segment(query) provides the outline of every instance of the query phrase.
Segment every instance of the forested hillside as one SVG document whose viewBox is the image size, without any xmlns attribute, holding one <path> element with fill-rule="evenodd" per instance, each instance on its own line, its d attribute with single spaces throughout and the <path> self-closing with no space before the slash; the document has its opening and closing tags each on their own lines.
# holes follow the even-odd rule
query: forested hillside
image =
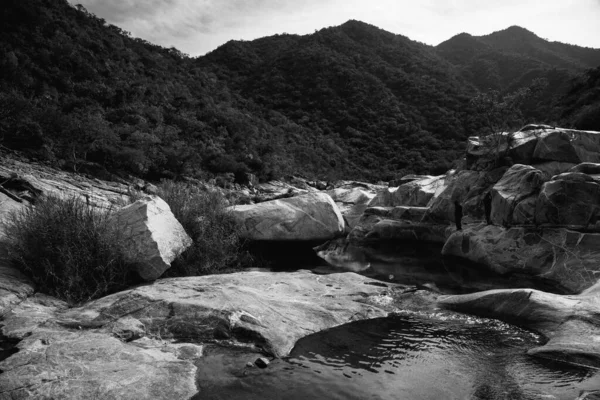
<svg viewBox="0 0 600 400">
<path fill-rule="evenodd" d="M 598 51 L 532 39 L 532 49 L 512 45 L 515 28 L 483 37 L 460 35 L 435 48 L 354 20 L 304 36 L 278 35 L 249 42 L 232 41 L 203 57 L 191 58 L 173 48 L 167 49 L 130 36 L 127 32 L 63 0 L 5 0 L 0 14 L 0 145 L 25 150 L 44 160 L 79 171 L 106 170 L 156 179 L 186 175 L 203 178 L 229 172 L 240 182 L 251 172 L 263 180 L 293 174 L 330 179 L 342 178 L 386 180 L 405 173 L 442 173 L 461 157 L 465 137 L 479 133 L 485 126 L 485 116 L 472 100 L 481 91 L 494 88 L 499 102 L 504 94 L 524 88 L 543 77 L 548 84 L 510 121 L 516 125 L 527 122 L 542 122 L 550 115 L 556 120 L 556 100 L 571 88 L 570 77 L 598 62 Z M 572 99 L 564 118 L 579 116 L 579 103 Z"/>
</svg>

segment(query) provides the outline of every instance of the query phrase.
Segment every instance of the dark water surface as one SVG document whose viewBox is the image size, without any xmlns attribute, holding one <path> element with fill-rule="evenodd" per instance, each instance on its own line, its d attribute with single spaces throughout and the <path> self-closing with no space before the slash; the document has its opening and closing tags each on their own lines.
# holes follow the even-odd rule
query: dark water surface
<svg viewBox="0 0 600 400">
<path fill-rule="evenodd" d="M 429 316 L 411 315 L 356 322 L 315 334 L 300 340 L 289 357 L 283 360 L 275 360 L 265 369 L 244 366 L 246 361 L 253 361 L 257 356 L 216 353 L 205 357 L 199 368 L 198 382 L 201 390 L 196 399 L 470 399 L 576 399 L 581 391 L 600 388 L 600 377 L 596 370 L 532 358 L 526 354 L 527 349 L 540 345 L 543 339 L 534 334 L 497 321 L 450 314 L 434 314 Z"/>
<path fill-rule="evenodd" d="M 274 360 L 266 369 L 245 366 L 257 358 L 256 354 L 221 349 L 209 350 L 199 365 L 198 384 L 200 392 L 194 399 L 291 399 L 443 399 L 520 400 L 524 399 L 575 400 L 583 390 L 600 390 L 600 373 L 596 370 L 527 356 L 527 350 L 542 345 L 545 339 L 535 334 L 495 320 L 478 318 L 446 311 L 426 314 L 412 314 L 352 323 L 306 337 L 298 342 L 288 359 Z M 444 293 L 464 293 L 499 288 L 529 287 L 557 293 L 563 291 L 543 281 L 514 275 L 509 277 L 491 273 L 483 268 L 457 260 L 440 257 L 441 246 L 427 244 L 404 245 L 400 248 L 393 245 L 376 249 L 365 256 L 368 267 L 357 271 L 354 264 L 347 269 L 385 281 L 425 287 Z M 343 272 L 344 266 L 326 266 L 324 261 L 309 266 L 316 273 Z M 282 262 L 274 270 L 293 270 L 296 266 Z"/>
</svg>

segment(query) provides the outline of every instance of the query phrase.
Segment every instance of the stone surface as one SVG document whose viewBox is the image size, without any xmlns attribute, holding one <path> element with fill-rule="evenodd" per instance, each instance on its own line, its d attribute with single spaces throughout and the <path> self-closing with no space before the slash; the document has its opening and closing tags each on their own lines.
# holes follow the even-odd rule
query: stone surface
<svg viewBox="0 0 600 400">
<path fill-rule="evenodd" d="M 529 197 L 536 197 L 544 181 L 544 177 L 542 172 L 530 166 L 520 164 L 516 164 L 506 171 L 502 178 L 493 187 L 491 192 L 492 196 L 491 219 L 494 224 L 505 226 L 513 224 L 513 214 L 517 206 L 521 202 Z M 521 221 L 533 220 L 534 213 L 526 214 L 532 211 L 530 207 L 520 207 L 517 219 Z"/>
<path fill-rule="evenodd" d="M 600 132 L 581 131 L 559 128 L 542 128 L 510 133 L 506 132 L 482 137 L 469 137 L 467 147 L 467 168 L 482 169 L 494 164 L 499 157 L 509 156 L 513 163 L 522 164 L 531 164 L 533 160 L 539 161 L 548 161 L 578 164 L 584 162 L 600 163 Z"/>
<path fill-rule="evenodd" d="M 549 162 L 536 163 L 532 164 L 533 167 L 540 171 L 545 175 L 546 179 L 550 179 L 553 176 L 566 172 L 570 171 L 575 165 L 574 163 L 569 163 L 553 161 L 547 161 Z"/>
<path fill-rule="evenodd" d="M 445 186 L 445 176 L 428 176 L 405 183 L 396 188 L 391 188 L 381 191 L 371 202 L 368 206 L 382 206 L 386 207 L 403 206 L 412 206 L 423 207 L 427 206 L 431 199 L 435 197 L 441 193 Z"/>
<path fill-rule="evenodd" d="M 348 228 L 353 228 L 361 218 L 369 203 L 376 195 L 374 191 L 369 191 L 360 187 L 350 189 L 338 188 L 330 190 L 326 192 L 331 197 L 338 207 L 346 222 Z"/>
<path fill-rule="evenodd" d="M 577 293 L 595 284 L 600 276 L 600 234 L 592 233 L 583 233 L 560 228 L 539 230 L 520 227 L 507 229 L 497 226 L 480 224 L 466 227 L 461 231 L 454 232 L 447 240 L 442 250 L 442 254 L 456 256 L 469 260 L 498 273 L 517 273 L 546 279 L 554 285 L 570 292 Z"/>
<path fill-rule="evenodd" d="M 166 279 L 105 297 L 76 308 L 67 308 L 65 303 L 47 296 L 35 295 L 15 306 L 4 316 L 2 332 L 6 337 L 21 339 L 17 346 L 19 351 L 0 363 L 0 399 L 30 398 L 91 399 L 102 398 L 113 399 L 187 399 L 197 393 L 195 365 L 203 355 L 203 342 L 245 347 L 279 357 L 288 355 L 297 340 L 312 333 L 353 321 L 386 316 L 398 307 L 393 296 L 397 285 L 386 284 L 352 273 L 316 275 L 308 271 L 288 273 L 259 272 L 255 271 L 211 276 Z"/>
<path fill-rule="evenodd" d="M 536 223 L 540 225 L 561 226 L 576 229 L 588 229 L 595 230 L 599 229 L 596 225 L 600 216 L 600 184 L 580 178 L 576 180 L 568 179 L 570 180 L 560 179 L 547 182 L 543 185 L 537 200 L 535 217 Z M 570 177 L 575 174 L 579 177 L 588 175 L 579 173 L 571 172 Z"/>
<path fill-rule="evenodd" d="M 424 221 L 445 224 L 450 224 L 454 222 L 454 201 L 458 201 L 463 206 L 463 215 L 466 219 L 462 222 L 479 221 L 484 220 L 483 197 L 488 189 L 499 180 L 505 172 L 505 167 L 488 172 L 465 170 L 446 176 L 447 185 L 443 191 L 437 197 L 433 199 L 429 205 L 430 209 L 424 217 Z"/>
<path fill-rule="evenodd" d="M 242 230 L 241 234 L 244 238 L 254 240 L 306 240 L 329 240 L 344 233 L 345 227 L 343 216 L 330 196 L 324 193 L 310 193 L 294 197 L 270 201 L 252 205 L 240 205 L 227 208 L 237 220 Z"/>
<path fill-rule="evenodd" d="M 600 325 L 597 318 L 600 302 L 599 294 L 593 291 L 571 296 L 554 294 L 531 289 L 503 289 L 482 292 L 465 295 L 443 296 L 439 298 L 439 304 L 446 308 L 492 318 L 496 318 L 540 332 L 549 339 L 545 345 L 528 350 L 529 355 L 596 367 L 600 367 Z"/>
<path fill-rule="evenodd" d="M 181 225 L 174 216 L 166 202 L 160 198 L 148 196 L 130 205 L 119 210 L 112 218 L 117 225 L 122 236 L 123 249 L 128 259 L 136 265 L 137 271 L 144 280 L 153 280 L 158 278 L 169 268 L 172 261 L 193 243 Z"/>
<path fill-rule="evenodd" d="M 544 131 L 537 141 L 533 155 L 534 159 L 543 160 L 577 163 L 589 162 L 596 163 L 600 162 L 600 132 L 582 131 L 563 129 L 562 128 Z"/>
<path fill-rule="evenodd" d="M 129 186 L 125 184 L 91 179 L 79 174 L 57 170 L 43 164 L 25 160 L 13 154 L 4 153 L 0 155 L 0 181 L 4 182 L 3 186 L 16 195 L 28 200 L 33 200 L 40 195 L 51 195 L 59 197 L 78 197 L 94 206 L 105 208 L 113 208 L 128 203 L 131 191 Z"/>
<path fill-rule="evenodd" d="M 19 352 L 0 363 L 0 369 L 4 371 L 0 376 L 0 399 L 48 398 L 69 400 L 83 399 L 187 399 L 197 393 L 195 381 L 196 368 L 192 362 L 178 359 L 174 353 L 158 348 L 146 349 L 125 343 L 104 333 L 81 330 L 70 331 L 48 328 L 35 331 L 18 344 Z"/>
<path fill-rule="evenodd" d="M 387 311 L 376 303 L 377 298 L 385 293 L 388 288 L 373 284 L 373 280 L 351 273 L 332 274 L 325 276 L 314 275 L 308 271 L 289 273 L 273 273 L 252 271 L 221 275 L 158 280 L 153 284 L 114 294 L 62 313 L 59 318 L 65 325 L 101 328 L 110 326 L 122 318 L 134 318 L 143 324 L 148 335 L 159 334 L 163 338 L 184 338 L 198 342 L 205 340 L 237 340 L 253 344 L 269 354 L 280 357 L 288 354 L 298 339 L 311 333 L 356 320 L 386 316 Z"/>
</svg>

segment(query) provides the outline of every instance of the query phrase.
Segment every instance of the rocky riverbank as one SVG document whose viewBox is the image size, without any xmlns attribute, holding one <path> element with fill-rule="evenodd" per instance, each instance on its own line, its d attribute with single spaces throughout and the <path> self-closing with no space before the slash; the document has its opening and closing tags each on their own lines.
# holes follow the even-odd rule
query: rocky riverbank
<svg viewBox="0 0 600 400">
<path fill-rule="evenodd" d="M 345 181 L 332 185 L 299 179 L 223 189 L 199 182 L 206 190 L 219 190 L 248 204 L 230 207 L 246 239 L 267 243 L 326 242 L 316 249 L 319 255 L 340 272 L 321 275 L 305 270 L 293 272 L 248 271 L 214 276 L 160 279 L 161 274 L 188 243 L 149 183 L 110 183 L 78 174 L 62 172 L 12 156 L 4 157 L 0 167 L 0 218 L 31 204 L 41 195 L 77 196 L 97 207 L 119 209 L 125 230 L 130 229 L 131 252 L 146 283 L 72 308 L 63 302 L 42 293 L 0 253 L 0 323 L 3 336 L 19 349 L 0 362 L 0 399 L 51 397 L 69 399 L 102 398 L 188 398 L 198 393 L 196 372 L 206 346 L 241 347 L 260 356 L 285 357 L 300 338 L 335 326 L 399 312 L 430 311 L 437 307 L 504 320 L 543 333 L 550 341 L 530 351 L 532 356 L 600 367 L 600 297 L 597 290 L 600 244 L 600 133 L 532 127 L 512 135 L 496 135 L 495 140 L 470 138 L 465 165 L 442 176 L 406 176 L 396 188 Z M 463 295 L 441 296 L 435 288 L 420 288 L 368 278 L 346 270 L 362 272 L 372 269 L 373 248 L 385 241 L 409 248 L 415 243 L 443 245 L 442 254 L 469 261 L 479 268 L 510 276 L 523 276 L 543 279 L 556 289 L 554 294 L 527 288 L 494 290 Z M 141 200 L 126 208 L 130 194 L 145 190 Z M 461 217 L 462 229 L 457 231 L 455 216 Z M 454 204 L 461 204 L 463 215 L 457 214 Z"/>
</svg>

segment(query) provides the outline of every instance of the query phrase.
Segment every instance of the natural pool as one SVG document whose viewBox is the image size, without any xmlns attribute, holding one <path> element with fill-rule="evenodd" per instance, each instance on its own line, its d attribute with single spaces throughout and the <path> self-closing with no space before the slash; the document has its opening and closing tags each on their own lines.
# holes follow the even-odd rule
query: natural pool
<svg viewBox="0 0 600 400">
<path fill-rule="evenodd" d="M 197 399 L 463 399 L 500 400 L 541 399 L 576 400 L 583 392 L 600 390 L 600 374 L 594 369 L 534 358 L 527 355 L 527 350 L 542 344 L 546 340 L 536 334 L 502 322 L 444 311 L 423 313 L 401 313 L 397 316 L 351 323 L 308 336 L 299 341 L 288 358 L 274 361 L 265 369 L 246 366 L 246 362 L 253 361 L 258 356 L 238 351 L 218 349 L 209 351 L 199 365 Z M 544 282 L 527 280 L 522 277 L 504 277 L 484 272 L 451 260 L 442 260 L 437 248 L 396 252 L 383 251 L 370 259 L 370 269 L 360 272 L 387 281 L 420 286 L 447 293 L 462 293 L 504 287 L 530 287 L 559 292 L 559 288 L 547 287 Z M 328 268 L 316 268 L 319 273 L 327 272 Z"/>
<path fill-rule="evenodd" d="M 527 349 L 539 345 L 543 339 L 534 334 L 498 321 L 441 313 L 427 315 L 407 315 L 352 323 L 309 336 L 299 341 L 288 359 L 274 361 L 265 369 L 245 367 L 244 357 L 237 353 L 207 355 L 202 364 L 198 378 L 200 392 L 197 399 L 451 399 L 576 399 L 582 390 L 600 389 L 600 376 L 596 370 L 533 358 L 526 354 Z"/>
</svg>

